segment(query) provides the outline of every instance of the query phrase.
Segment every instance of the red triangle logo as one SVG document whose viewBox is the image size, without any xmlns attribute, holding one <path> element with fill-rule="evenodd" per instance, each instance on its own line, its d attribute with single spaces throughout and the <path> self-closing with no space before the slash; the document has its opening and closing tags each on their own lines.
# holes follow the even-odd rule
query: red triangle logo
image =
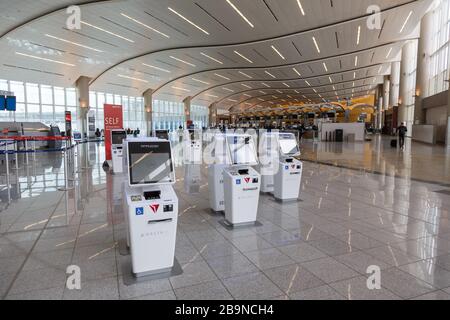
<svg viewBox="0 0 450 320">
<path fill-rule="evenodd" d="M 245 178 L 246 183 L 249 183 L 251 179 L 247 177 L 248 178 Z"/>
<path fill-rule="evenodd" d="M 157 213 L 158 210 L 160 206 L 159 204 L 154 204 L 150 205 L 151 210 L 155 213 Z"/>
</svg>

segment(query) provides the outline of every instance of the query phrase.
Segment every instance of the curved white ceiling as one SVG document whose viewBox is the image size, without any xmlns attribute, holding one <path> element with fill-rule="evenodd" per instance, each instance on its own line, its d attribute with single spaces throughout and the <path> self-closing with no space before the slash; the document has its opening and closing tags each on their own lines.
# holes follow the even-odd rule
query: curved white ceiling
<svg viewBox="0 0 450 320">
<path fill-rule="evenodd" d="M 383 75 L 390 73 L 390 62 L 397 59 L 403 43 L 418 36 L 417 25 L 433 0 L 336 0 L 302 1 L 292 0 L 192 0 L 66 1 L 51 2 L 42 0 L 31 1 L 0 3 L 0 43 L 3 49 L 0 70 L 2 76 L 9 79 L 43 83 L 59 86 L 72 86 L 81 75 L 92 78 L 91 89 L 121 94 L 140 95 L 149 88 L 155 90 L 155 98 L 181 101 L 189 96 L 194 103 L 206 105 L 216 102 L 220 108 L 237 110 L 283 102 L 313 102 L 367 92 L 383 81 Z M 66 25 L 67 15 L 63 7 L 73 3 L 81 4 L 82 30 L 67 30 Z M 367 8 L 375 4 L 381 8 L 381 30 L 367 28 Z"/>
</svg>

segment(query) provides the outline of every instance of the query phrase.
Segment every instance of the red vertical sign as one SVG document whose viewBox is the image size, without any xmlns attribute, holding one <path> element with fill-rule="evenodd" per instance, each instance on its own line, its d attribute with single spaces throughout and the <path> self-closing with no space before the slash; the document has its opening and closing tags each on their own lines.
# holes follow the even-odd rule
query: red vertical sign
<svg viewBox="0 0 450 320">
<path fill-rule="evenodd" d="M 111 149 L 111 129 L 123 129 L 123 114 L 121 105 L 116 105 L 104 104 L 104 130 L 105 148 L 106 160 L 112 160 Z"/>
</svg>

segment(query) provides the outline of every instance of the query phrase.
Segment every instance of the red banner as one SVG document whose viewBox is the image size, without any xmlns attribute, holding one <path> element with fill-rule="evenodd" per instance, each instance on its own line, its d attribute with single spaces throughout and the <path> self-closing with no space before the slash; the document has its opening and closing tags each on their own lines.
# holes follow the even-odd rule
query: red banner
<svg viewBox="0 0 450 320">
<path fill-rule="evenodd" d="M 104 104 L 104 132 L 105 148 L 106 160 L 112 160 L 111 149 L 111 129 L 123 129 L 123 114 L 121 105 L 116 105 Z"/>
</svg>

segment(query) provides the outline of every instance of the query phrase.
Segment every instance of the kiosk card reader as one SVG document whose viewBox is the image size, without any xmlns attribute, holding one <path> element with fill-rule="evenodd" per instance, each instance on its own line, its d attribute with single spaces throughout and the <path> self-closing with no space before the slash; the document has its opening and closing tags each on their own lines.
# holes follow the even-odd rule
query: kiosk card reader
<svg viewBox="0 0 450 320">
<path fill-rule="evenodd" d="M 295 157 L 300 155 L 300 151 L 298 145 L 296 137 L 293 133 L 279 133 L 278 135 L 279 149 L 280 155 L 278 167 L 279 167 L 274 177 L 274 197 L 278 200 L 284 201 L 297 200 L 299 196 L 302 174 L 302 169 L 303 165 L 302 162 L 294 158 Z"/>
<path fill-rule="evenodd" d="M 112 169 L 114 173 L 123 173 L 123 141 L 126 140 L 127 136 L 126 131 L 122 129 L 115 129 L 111 130 L 111 145 L 112 165 Z"/>
<path fill-rule="evenodd" d="M 185 163 L 189 163 L 202 164 L 202 151 L 201 130 L 190 129 L 184 131 L 183 140 L 183 150 Z"/>
<path fill-rule="evenodd" d="M 169 141 L 155 138 L 137 138 L 125 141 L 128 172 L 128 180 L 125 187 L 125 197 L 124 202 L 128 228 L 128 239 L 131 253 L 133 274 L 137 277 L 153 274 L 168 272 L 173 268 L 175 251 L 178 214 L 178 199 L 172 185 L 176 182 L 175 177 L 171 145 Z"/>
<path fill-rule="evenodd" d="M 214 163 L 208 166 L 208 178 L 209 196 L 210 206 L 213 211 L 218 212 L 225 211 L 224 186 L 224 179 L 223 172 L 226 167 L 229 166 L 229 159 L 227 151 L 227 144 L 226 135 L 221 133 L 217 133 L 213 138 L 214 147 L 213 152 L 212 158 L 214 159 Z"/>
<path fill-rule="evenodd" d="M 225 215 L 226 223 L 234 227 L 240 225 L 255 224 L 257 216 L 260 188 L 260 174 L 251 167 L 258 164 L 256 149 L 253 139 L 250 135 L 240 134 L 229 134 L 226 137 L 231 166 L 224 169 L 223 173 L 224 179 Z"/>
</svg>

